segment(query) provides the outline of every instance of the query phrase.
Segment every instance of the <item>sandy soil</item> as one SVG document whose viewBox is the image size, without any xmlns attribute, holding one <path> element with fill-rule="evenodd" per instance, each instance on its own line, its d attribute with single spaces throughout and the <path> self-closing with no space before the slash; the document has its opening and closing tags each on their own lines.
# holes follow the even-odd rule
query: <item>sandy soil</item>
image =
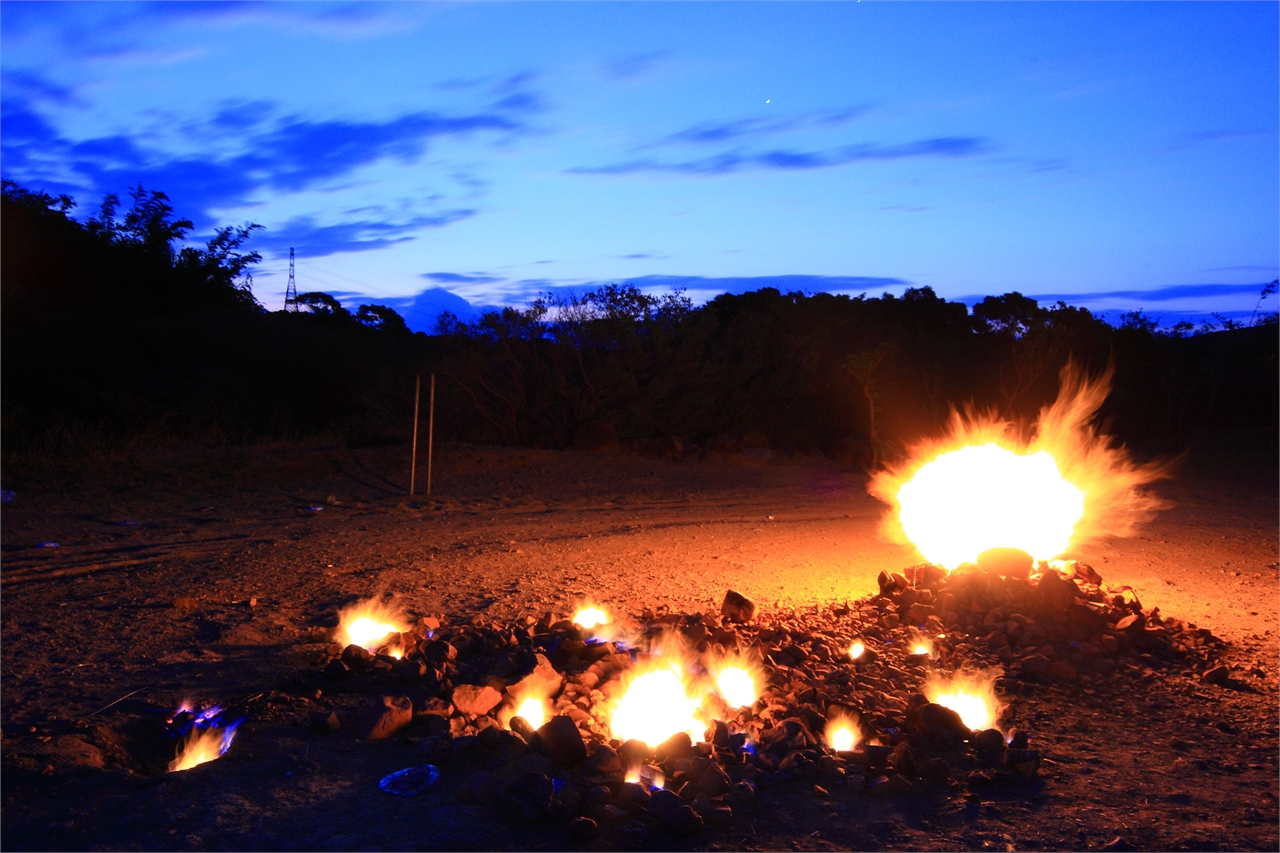
<svg viewBox="0 0 1280 853">
<path fill-rule="evenodd" d="M 375 789 L 379 776 L 417 761 L 409 741 L 363 743 L 344 731 L 320 738 L 295 723 L 311 709 L 347 710 L 356 698 L 316 693 L 306 678 L 336 609 L 367 596 L 392 596 L 408 613 L 503 621 L 571 609 L 586 598 L 630 614 L 665 605 L 682 612 L 716 612 L 727 588 L 759 602 L 763 621 L 876 592 L 876 574 L 919 562 L 911 549 L 882 541 L 876 531 L 885 508 L 865 494 L 865 476 L 817 457 L 750 465 L 742 460 L 666 461 L 625 453 L 587 454 L 458 445 L 437 449 L 432 498 L 404 496 L 408 461 L 405 451 L 281 447 L 159 454 L 102 462 L 72 490 L 68 472 L 52 469 L 3 506 L 2 839 L 4 849 L 561 849 L 563 828 L 506 823 L 451 796 L 469 767 L 446 767 L 440 783 L 422 798 L 389 798 Z M 1129 584 L 1147 606 L 1195 622 L 1230 642 L 1231 682 L 1212 687 L 1176 671 L 1085 687 L 1052 687 L 1016 697 L 1051 760 L 1034 791 L 872 801 L 851 793 L 817 801 L 805 788 L 775 787 L 732 826 L 679 840 L 637 820 L 606 828 L 588 849 L 1277 849 L 1278 494 L 1274 460 L 1222 453 L 1188 458 L 1180 477 L 1157 488 L 1173 505 L 1133 538 L 1089 542 L 1076 555 L 1113 584 Z M 250 718 L 224 759 L 186 773 L 166 774 L 156 720 L 185 698 L 248 703 Z"/>
</svg>

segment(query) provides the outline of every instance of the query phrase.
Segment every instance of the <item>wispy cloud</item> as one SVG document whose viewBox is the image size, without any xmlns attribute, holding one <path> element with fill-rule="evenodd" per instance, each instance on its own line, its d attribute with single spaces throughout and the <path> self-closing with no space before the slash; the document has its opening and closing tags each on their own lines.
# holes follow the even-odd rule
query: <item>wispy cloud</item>
<svg viewBox="0 0 1280 853">
<path fill-rule="evenodd" d="M 671 54 L 667 51 L 652 51 L 623 56 L 606 63 L 603 70 L 606 76 L 615 80 L 628 80 L 641 77 L 661 66 Z"/>
<path fill-rule="evenodd" d="M 865 161 L 885 161 L 912 158 L 958 158 L 982 155 L 993 147 L 982 137 L 937 137 L 896 145 L 857 144 L 819 151 L 801 151 L 781 149 L 759 153 L 732 151 L 693 160 L 674 161 L 645 158 L 594 167 L 576 167 L 566 170 L 570 174 L 597 175 L 620 175 L 640 173 L 666 173 L 715 176 L 748 170 L 780 170 L 791 171 L 827 168 Z"/>
<path fill-rule="evenodd" d="M 815 127 L 833 127 L 845 124 L 865 114 L 873 108 L 869 105 L 857 105 L 839 110 L 819 111 L 783 116 L 762 116 L 726 121 L 701 122 L 665 137 L 658 144 L 684 143 L 705 144 L 721 144 L 745 138 L 753 138 Z"/>
<path fill-rule="evenodd" d="M 614 256 L 619 259 L 626 260 L 657 259 L 668 259 L 670 256 L 653 253 L 633 253 L 629 254 Z"/>
<path fill-rule="evenodd" d="M 296 217 L 275 228 L 264 229 L 260 236 L 255 236 L 255 246 L 278 252 L 294 248 L 302 255 L 314 258 L 345 252 L 367 251 L 414 240 L 413 232 L 426 228 L 437 228 L 475 215 L 475 210 L 447 210 L 433 215 L 412 217 L 402 222 L 364 220 L 326 225 L 318 225 L 311 216 Z"/>
<path fill-rule="evenodd" d="M 434 282 L 445 284 L 480 284 L 497 282 L 505 280 L 485 273 L 472 273 L 468 274 L 448 272 L 421 273 L 422 277 Z"/>
<path fill-rule="evenodd" d="M 1089 292 L 1032 294 L 1031 297 L 1039 301 L 1084 302 L 1111 299 L 1126 299 L 1147 302 L 1157 302 L 1187 299 L 1198 299 L 1245 294 L 1258 294 L 1265 283 L 1243 284 L 1204 283 L 1200 284 L 1170 285 L 1159 288 Z"/>
</svg>

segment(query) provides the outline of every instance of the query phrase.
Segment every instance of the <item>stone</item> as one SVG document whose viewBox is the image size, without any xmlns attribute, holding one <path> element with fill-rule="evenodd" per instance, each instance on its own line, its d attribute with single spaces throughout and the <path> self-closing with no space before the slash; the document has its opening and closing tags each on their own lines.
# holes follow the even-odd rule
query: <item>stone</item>
<svg viewBox="0 0 1280 853">
<path fill-rule="evenodd" d="M 528 822 L 535 822 L 546 816 L 550 810 L 555 791 L 554 784 L 550 778 L 540 773 L 525 773 L 501 788 L 496 795 L 496 799 L 506 813 L 522 818 Z"/>
<path fill-rule="evenodd" d="M 725 748 L 729 747 L 730 741 L 730 733 L 727 724 L 720 720 L 715 720 L 708 732 L 708 741 L 714 746 L 721 748 Z"/>
<path fill-rule="evenodd" d="M 825 799 L 829 798 L 830 794 L 828 790 L 820 785 L 815 784 L 812 789 L 815 796 L 820 799 Z"/>
<path fill-rule="evenodd" d="M 1029 735 L 1025 730 L 1015 727 L 1009 731 L 1009 747 L 1015 749 L 1027 749 L 1029 746 Z"/>
<path fill-rule="evenodd" d="M 507 692 L 510 696 L 522 699 L 527 696 L 542 697 L 549 700 L 555 698 L 560 692 L 564 683 L 564 676 L 557 671 L 545 655 L 540 653 L 536 655 L 534 669 L 528 674 L 507 688 Z"/>
<path fill-rule="evenodd" d="M 677 732 L 662 743 L 654 751 L 655 756 L 661 761 L 672 759 L 689 758 L 693 753 L 693 745 L 688 732 Z"/>
<path fill-rule="evenodd" d="M 400 660 L 394 665 L 393 670 L 398 677 L 405 681 L 414 682 L 420 681 L 426 673 L 426 668 L 425 664 L 417 660 Z"/>
<path fill-rule="evenodd" d="M 538 773 L 550 777 L 555 774 L 555 766 L 551 759 L 544 755 L 536 753 L 530 753 L 521 758 L 517 766 L 519 774 L 529 774 Z"/>
<path fill-rule="evenodd" d="M 356 734 L 358 738 L 369 740 L 377 740 L 389 738 L 411 723 L 413 719 L 413 707 L 411 699 L 404 696 L 382 696 L 365 707 L 358 718 Z"/>
<path fill-rule="evenodd" d="M 986 729 L 979 733 L 974 740 L 973 743 L 975 750 L 979 752 L 996 752 L 1004 749 L 1005 745 L 1003 736 L 1000 731 L 993 729 Z"/>
<path fill-rule="evenodd" d="M 199 603 L 198 599 L 191 597 L 180 597 L 173 600 L 173 608 L 181 610 L 194 610 L 199 607 Z"/>
<path fill-rule="evenodd" d="M 1219 665 L 1205 672 L 1200 679 L 1203 684 L 1221 684 L 1226 682 L 1230 675 L 1228 667 L 1224 665 Z"/>
<path fill-rule="evenodd" d="M 688 805 L 683 803 L 680 807 L 660 818 L 663 825 L 674 834 L 682 836 L 694 834 L 701 831 L 704 827 L 704 820 Z"/>
<path fill-rule="evenodd" d="M 1077 669 L 1069 663 L 1059 661 L 1055 661 L 1050 663 L 1045 674 L 1054 681 L 1067 682 L 1077 681 L 1078 677 Z"/>
<path fill-rule="evenodd" d="M 488 771 L 481 770 L 468 777 L 459 787 L 456 792 L 457 798 L 465 803 L 474 805 L 488 803 L 495 795 L 499 786 L 493 774 Z"/>
<path fill-rule="evenodd" d="M 309 713 L 309 726 L 312 731 L 318 734 L 322 734 L 334 732 L 339 730 L 341 726 L 340 720 L 335 712 L 319 710 L 314 710 Z"/>
<path fill-rule="evenodd" d="M 1016 772 L 1024 778 L 1029 779 L 1035 776 L 1040 765 L 1040 756 L 1038 751 L 1027 749 L 1008 749 L 1005 753 L 1005 764 L 1007 769 Z"/>
<path fill-rule="evenodd" d="M 502 701 L 502 696 L 496 689 L 487 685 L 460 685 L 454 688 L 452 695 L 452 703 L 459 712 L 473 716 L 482 716 L 488 713 Z"/>
<path fill-rule="evenodd" d="M 711 762 L 695 779 L 698 788 L 701 792 L 709 797 L 715 797 L 727 793 L 732 785 L 732 781 L 725 769 L 715 762 Z"/>
<path fill-rule="evenodd" d="M 581 844 L 595 839 L 600 832 L 596 821 L 583 815 L 572 819 L 569 823 L 567 833 L 568 840 L 574 844 Z"/>
<path fill-rule="evenodd" d="M 744 805 L 754 803 L 756 796 L 756 786 L 749 780 L 743 779 L 733 784 L 730 788 L 725 797 L 726 801 L 735 804 Z"/>
<path fill-rule="evenodd" d="M 952 709 L 935 703 L 928 703 L 920 708 L 915 715 L 920 727 L 939 738 L 950 741 L 961 740 L 968 737 L 970 732 L 958 713 Z"/>
<path fill-rule="evenodd" d="M 372 666 L 375 656 L 366 649 L 356 644 L 350 644 L 343 650 L 341 658 L 351 669 L 356 670 L 366 669 Z"/>
<path fill-rule="evenodd" d="M 1034 654 L 1024 658 L 1021 662 L 1022 672 L 1033 675 L 1045 675 L 1048 673 L 1051 663 L 1048 658 L 1040 654 Z"/>
<path fill-rule="evenodd" d="M 443 764 L 451 761 L 453 754 L 452 737 L 447 731 L 443 733 L 427 737 L 418 741 L 417 752 L 427 763 L 436 764 Z"/>
<path fill-rule="evenodd" d="M 629 766 L 641 763 L 650 758 L 653 752 L 645 742 L 634 738 L 628 740 L 620 745 L 617 750 L 621 759 Z"/>
<path fill-rule="evenodd" d="M 584 768 L 592 775 L 612 775 L 622 771 L 622 762 L 617 752 L 607 744 L 600 744 L 591 755 Z"/>
<path fill-rule="evenodd" d="M 1041 577 L 1035 588 L 1035 598 L 1042 612 L 1051 614 L 1065 611 L 1074 601 L 1075 597 L 1079 590 L 1074 583 L 1065 579 L 1054 570 L 1048 570 Z"/>
<path fill-rule="evenodd" d="M 639 783 L 631 782 L 624 782 L 618 789 L 617 797 L 619 801 L 642 807 L 648 807 L 651 797 L 649 790 Z"/>
<path fill-rule="evenodd" d="M 886 787 L 893 793 L 905 794 L 906 793 L 914 793 L 914 787 L 911 780 L 901 774 L 896 773 L 889 777 Z"/>
<path fill-rule="evenodd" d="M 579 763 L 587 757 L 585 744 L 576 724 L 571 717 L 563 715 L 553 717 L 537 730 L 537 734 L 547 755 L 559 766 L 568 766 Z"/>
<path fill-rule="evenodd" d="M 726 594 L 721 607 L 720 613 L 727 621 L 744 623 L 749 622 L 754 618 L 756 611 L 755 603 L 733 590 L 728 590 Z"/>
<path fill-rule="evenodd" d="M 341 680 L 347 678 L 351 673 L 351 669 L 342 660 L 333 659 L 324 667 L 323 672 L 324 677 L 331 680 Z"/>
</svg>

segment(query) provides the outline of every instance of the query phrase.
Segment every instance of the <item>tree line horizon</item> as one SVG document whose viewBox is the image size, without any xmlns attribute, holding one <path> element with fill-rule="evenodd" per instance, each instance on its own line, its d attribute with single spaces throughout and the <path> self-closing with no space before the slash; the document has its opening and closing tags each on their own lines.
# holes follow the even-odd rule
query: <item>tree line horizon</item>
<svg viewBox="0 0 1280 853">
<path fill-rule="evenodd" d="M 262 257 L 246 247 L 260 225 L 218 228 L 204 248 L 176 247 L 194 227 L 176 216 L 166 194 L 136 186 L 122 218 L 114 194 L 83 224 L 70 216 L 74 199 L 33 191 L 4 179 L 0 239 L 0 344 L 6 369 L 0 397 L 5 455 L 132 442 L 238 444 L 269 440 L 329 439 L 355 446 L 405 442 L 411 431 L 413 375 L 438 374 L 437 435 L 441 440 L 567 448 L 584 425 L 608 423 L 623 440 L 673 436 L 696 444 L 743 439 L 801 453 L 828 453 L 853 440 L 886 452 L 941 429 L 952 407 L 971 405 L 1013 421 L 1027 421 L 1056 394 L 1059 370 L 1071 359 L 1093 374 L 1114 366 L 1113 391 L 1100 414 L 1110 434 L 1158 452 L 1176 452 L 1230 430 L 1254 432 L 1276 445 L 1277 313 L 1262 310 L 1277 283 L 1265 285 L 1251 321 L 1165 327 L 1140 310 L 1122 315 L 1117 325 L 1064 302 L 1044 306 L 1017 291 L 984 298 L 970 309 L 921 287 L 877 297 L 761 291 L 721 295 L 697 307 L 679 290 L 652 296 L 629 284 L 609 284 L 583 294 L 540 296 L 525 307 L 488 311 L 471 321 L 443 313 L 432 334 L 410 331 L 398 313 L 384 305 L 366 304 L 351 313 L 326 292 L 299 295 L 300 312 L 267 311 L 252 294 L 252 268 Z"/>
</svg>

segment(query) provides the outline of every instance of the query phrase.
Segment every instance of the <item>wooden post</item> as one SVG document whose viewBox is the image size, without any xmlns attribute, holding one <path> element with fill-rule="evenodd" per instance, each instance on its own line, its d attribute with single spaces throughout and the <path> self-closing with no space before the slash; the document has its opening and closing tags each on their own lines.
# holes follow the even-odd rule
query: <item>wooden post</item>
<svg viewBox="0 0 1280 853">
<path fill-rule="evenodd" d="M 429 412 L 428 453 L 428 460 L 426 494 L 431 496 L 432 471 L 433 449 L 434 415 L 435 375 L 433 372 L 430 377 Z"/>
<path fill-rule="evenodd" d="M 410 496 L 414 496 L 415 488 L 416 462 L 416 452 L 419 416 L 420 384 L 420 373 L 415 378 L 415 397 L 411 459 Z"/>
</svg>

